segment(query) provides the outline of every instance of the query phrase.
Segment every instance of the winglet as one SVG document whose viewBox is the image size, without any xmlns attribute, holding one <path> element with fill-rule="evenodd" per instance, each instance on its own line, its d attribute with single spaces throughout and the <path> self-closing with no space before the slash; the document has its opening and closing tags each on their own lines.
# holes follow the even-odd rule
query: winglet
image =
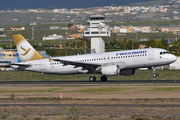
<svg viewBox="0 0 180 120">
<path fill-rule="evenodd" d="M 14 36 L 13 34 L 14 41 L 16 45 L 17 50 L 19 55 L 19 60 L 20 58 L 21 62 L 25 62 L 26 61 L 40 59 L 44 59 L 44 57 L 39 54 L 25 39 L 21 34 L 15 34 Z"/>
</svg>

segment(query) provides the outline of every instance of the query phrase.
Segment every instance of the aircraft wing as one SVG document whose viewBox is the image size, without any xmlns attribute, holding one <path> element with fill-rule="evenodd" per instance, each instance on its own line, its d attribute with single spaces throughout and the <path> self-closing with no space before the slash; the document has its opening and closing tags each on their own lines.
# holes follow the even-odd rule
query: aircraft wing
<svg viewBox="0 0 180 120">
<path fill-rule="evenodd" d="M 68 65 L 74 65 L 76 67 L 83 67 L 83 69 L 93 70 L 94 69 L 100 66 L 101 66 L 101 64 L 95 63 L 91 63 L 77 62 L 72 61 L 57 59 L 53 59 L 51 60 L 58 61 L 59 61 L 65 65 L 63 66 Z"/>
<path fill-rule="evenodd" d="M 116 62 L 110 63 L 101 63 L 103 64 L 97 63 L 90 63 L 84 62 L 86 63 L 82 62 L 77 62 L 65 60 L 59 59 L 53 59 L 51 60 L 58 61 L 59 61 L 65 65 L 74 65 L 76 67 L 83 67 L 83 69 L 92 70 L 97 68 L 101 66 L 115 65 L 119 65 L 121 70 L 122 69 L 123 69 L 127 67 L 126 63 L 122 62 L 118 62 L 114 63 Z"/>
</svg>

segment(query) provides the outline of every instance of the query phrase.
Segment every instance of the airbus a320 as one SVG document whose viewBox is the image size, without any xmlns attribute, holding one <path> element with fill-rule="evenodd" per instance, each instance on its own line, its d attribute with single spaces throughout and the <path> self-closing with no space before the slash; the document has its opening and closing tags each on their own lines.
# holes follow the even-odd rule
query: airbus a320
<svg viewBox="0 0 180 120">
<path fill-rule="evenodd" d="M 21 34 L 20 34 L 13 35 L 13 37 L 16 45 L 19 56 L 18 61 L 20 62 L 12 64 L 13 66 L 14 67 L 23 70 L 43 73 L 52 74 L 64 75 L 71 74 L 81 74 L 90 73 L 89 81 L 96 81 L 96 77 L 93 74 L 98 73 L 102 74 L 101 81 L 107 81 L 107 77 L 105 76 L 122 75 L 131 75 L 135 74 L 136 69 L 141 68 L 149 67 L 153 67 L 153 76 L 156 77 L 157 75 L 155 72 L 155 67 L 169 64 L 175 62 L 177 58 L 176 57 L 175 55 L 169 53 L 167 50 L 159 48 L 153 48 L 139 49 L 129 50 L 110 52 L 91 54 L 78 55 L 68 56 L 57 57 L 45 58 L 38 53 L 25 39 Z"/>
</svg>

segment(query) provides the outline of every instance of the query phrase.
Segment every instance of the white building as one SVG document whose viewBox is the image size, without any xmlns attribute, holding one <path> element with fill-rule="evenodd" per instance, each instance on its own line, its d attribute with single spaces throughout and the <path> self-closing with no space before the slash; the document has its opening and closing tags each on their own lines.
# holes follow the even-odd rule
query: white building
<svg viewBox="0 0 180 120">
<path fill-rule="evenodd" d="M 120 33 L 128 33 L 128 32 L 127 28 L 120 28 Z"/>
<path fill-rule="evenodd" d="M 144 27 L 141 29 L 142 33 L 150 33 L 151 31 L 151 27 Z"/>
<path fill-rule="evenodd" d="M 4 31 L 6 29 L 4 28 L 0 28 L 0 31 Z"/>
<path fill-rule="evenodd" d="M 141 28 L 139 27 L 133 27 L 133 31 L 136 33 L 137 32 L 141 32 Z"/>
<path fill-rule="evenodd" d="M 60 29 L 62 27 L 58 26 L 50 26 L 50 29 Z"/>
<path fill-rule="evenodd" d="M 63 39 L 65 38 L 61 35 L 53 34 L 54 35 L 50 35 L 47 37 L 43 37 L 42 40 L 52 40 Z"/>
<path fill-rule="evenodd" d="M 85 31 L 84 32 L 84 37 L 90 37 L 91 39 L 91 53 L 100 53 L 105 52 L 105 40 L 104 42 L 103 37 L 110 37 L 111 35 L 110 27 L 107 24 L 106 26 L 107 20 L 104 16 L 100 15 L 93 15 L 91 16 L 90 16 L 88 21 L 87 21 L 89 25 Z"/>
</svg>

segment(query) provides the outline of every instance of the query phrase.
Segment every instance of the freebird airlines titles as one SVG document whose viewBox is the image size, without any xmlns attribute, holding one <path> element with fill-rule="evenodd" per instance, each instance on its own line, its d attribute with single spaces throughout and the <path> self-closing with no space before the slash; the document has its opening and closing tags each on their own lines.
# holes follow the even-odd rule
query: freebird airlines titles
<svg viewBox="0 0 180 120">
<path fill-rule="evenodd" d="M 158 48 L 154 48 L 138 49 L 121 51 L 109 52 L 94 54 L 90 54 L 78 55 L 59 57 L 45 58 L 38 53 L 25 39 L 22 35 L 19 34 L 13 35 L 14 40 L 16 45 L 19 57 L 18 59 L 18 63 L 13 64 L 12 63 L 13 67 L 23 70 L 51 74 L 67 75 L 68 74 L 81 74 L 90 73 L 89 81 L 96 81 L 96 77 L 93 74 L 98 73 L 102 74 L 101 81 L 107 81 L 107 77 L 105 76 L 120 75 L 131 75 L 135 74 L 135 70 L 138 68 L 151 67 L 153 68 L 153 76 L 156 77 L 157 75 L 155 72 L 155 67 L 158 66 L 166 65 L 172 63 L 176 61 L 176 56 L 163 49 Z"/>
</svg>

